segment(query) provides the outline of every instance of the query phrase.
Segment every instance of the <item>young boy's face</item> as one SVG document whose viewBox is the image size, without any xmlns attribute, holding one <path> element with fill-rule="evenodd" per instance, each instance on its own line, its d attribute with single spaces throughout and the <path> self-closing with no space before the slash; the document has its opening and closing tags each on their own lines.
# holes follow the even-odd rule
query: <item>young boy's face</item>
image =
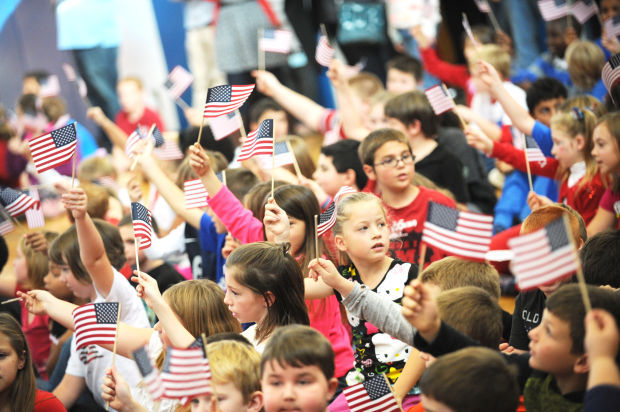
<svg viewBox="0 0 620 412">
<path fill-rule="evenodd" d="M 551 54 L 558 57 L 563 58 L 567 46 L 564 37 L 564 33 L 560 26 L 556 24 L 547 24 L 546 32 L 547 40 L 547 46 Z"/>
<path fill-rule="evenodd" d="M 117 87 L 117 91 L 119 102 L 123 111 L 128 112 L 132 112 L 136 110 L 144 105 L 144 97 L 142 89 L 133 81 L 121 81 Z"/>
<path fill-rule="evenodd" d="M 314 365 L 295 367 L 285 364 L 281 365 L 278 361 L 273 360 L 265 363 L 261 384 L 263 395 L 265 412 L 279 412 L 285 410 L 292 410 L 300 412 L 324 412 L 338 385 L 336 378 L 327 379 L 319 367 Z"/>
<path fill-rule="evenodd" d="M 529 365 L 535 369 L 553 374 L 555 376 L 569 375 L 574 373 L 574 365 L 581 355 L 570 352 L 573 344 L 570 333 L 571 331 L 569 322 L 562 320 L 551 312 L 545 309 L 543 313 L 541 324 L 529 332 L 530 342 L 529 346 L 530 350 L 530 354 Z"/>
<path fill-rule="evenodd" d="M 391 93 L 400 94 L 416 90 L 418 85 L 418 81 L 412 73 L 405 72 L 394 68 L 390 68 L 387 73 L 386 90 Z"/>
<path fill-rule="evenodd" d="M 381 189 L 390 191 L 396 193 L 402 192 L 409 187 L 414 176 L 414 165 L 410 158 L 411 154 L 409 148 L 406 144 L 399 141 L 388 141 L 376 150 L 374 158 L 374 166 L 365 165 L 364 168 L 370 180 L 376 180 Z M 399 160 L 395 166 L 388 165 L 383 163 L 395 159 Z M 402 160 L 407 158 L 409 155 L 409 160 Z"/>
<path fill-rule="evenodd" d="M 556 112 L 558 107 L 565 99 L 560 97 L 559 98 L 555 98 L 541 101 L 534 107 L 533 114 L 534 119 L 549 127 L 551 119 Z"/>
<path fill-rule="evenodd" d="M 620 0 L 602 0 L 600 3 L 600 7 L 601 17 L 604 22 L 620 13 Z"/>
<path fill-rule="evenodd" d="M 333 156 L 327 156 L 321 153 L 319 156 L 317 168 L 313 174 L 313 178 L 318 184 L 329 196 L 334 197 L 340 188 L 346 184 L 345 179 L 345 174 L 338 172 L 333 163 Z"/>
</svg>

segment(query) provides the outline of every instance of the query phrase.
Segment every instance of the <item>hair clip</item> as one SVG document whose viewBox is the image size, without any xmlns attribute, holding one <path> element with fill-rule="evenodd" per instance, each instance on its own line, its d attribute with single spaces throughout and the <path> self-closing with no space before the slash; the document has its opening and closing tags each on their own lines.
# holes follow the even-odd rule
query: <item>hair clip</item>
<svg viewBox="0 0 620 412">
<path fill-rule="evenodd" d="M 582 110 L 575 106 L 572 109 L 572 113 L 574 117 L 578 120 L 582 121 L 584 118 L 584 114 Z"/>
</svg>

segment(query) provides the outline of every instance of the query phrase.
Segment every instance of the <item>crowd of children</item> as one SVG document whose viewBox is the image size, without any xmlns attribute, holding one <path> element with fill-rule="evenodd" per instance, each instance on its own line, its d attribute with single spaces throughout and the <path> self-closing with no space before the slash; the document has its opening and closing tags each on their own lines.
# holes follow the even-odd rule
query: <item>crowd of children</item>
<svg viewBox="0 0 620 412">
<path fill-rule="evenodd" d="M 41 94 L 45 73 L 28 73 L 13 117 L 0 107 L 0 183 L 15 188 L 41 187 L 44 214 L 60 223 L 61 231 L 30 230 L 18 239 L 14 256 L 9 256 L 5 234 L 0 240 L 0 267 L 13 260 L 0 278 L 0 296 L 20 300 L 2 306 L 0 316 L 0 411 L 222 411 L 275 411 L 334 412 L 354 410 L 348 389 L 382 376 L 402 411 L 613 411 L 620 401 L 619 343 L 620 297 L 620 113 L 600 77 L 605 60 L 620 50 L 620 43 L 606 35 L 594 42 L 571 15 L 545 22 L 547 50 L 527 67 L 514 66 L 508 35 L 475 25 L 463 42 L 464 66 L 442 61 L 434 40 L 418 26 L 399 32 L 416 45 L 416 57 L 401 54 L 385 63 L 386 80 L 334 58 L 322 77 L 333 89 L 337 108 L 324 107 L 277 76 L 282 71 L 230 66 L 235 59 L 226 58 L 224 70 L 231 79 L 254 78 L 257 90 L 242 111 L 250 131 L 273 118 L 273 142 L 282 142 L 296 161 L 275 167 L 261 156 L 239 161 L 244 127 L 223 139 L 215 138 L 214 125 L 204 123 L 201 106 L 184 108 L 189 127 L 174 137 L 150 107 L 140 77 L 124 77 L 116 86 L 121 110 L 113 119 L 98 107 L 89 107 L 87 115 L 100 128 L 99 145 L 86 129 L 78 125 L 76 161 L 39 175 L 33 167 L 27 141 L 73 122 L 60 97 Z M 587 286 L 572 274 L 517 293 L 507 245 L 513 237 L 536 232 L 563 218 Z M 467 260 L 454 250 L 426 242 L 424 231 L 431 206 L 492 215 L 493 239 L 485 261 Z M 169 373 L 173 349 L 191 347 L 200 340 L 210 365 L 210 387 L 190 398 L 153 397 L 152 382 L 132 354 L 145 346 L 156 373 Z M 114 342 L 80 345 L 73 312 L 83 304 L 107 302 L 120 303 Z M 438 80 L 455 90 L 459 105 L 439 116 L 421 85 Z M 162 160 L 150 138 L 127 147 L 133 133 L 151 134 L 153 124 L 185 154 L 183 159 Z M 132 201 L 147 205 L 153 225 L 149 248 L 141 248 L 132 217 Z M 204 186 L 201 207 L 187 207 L 187 181 Z M 317 236 L 317 218 L 332 213 L 333 224 L 323 236 Z M 512 315 L 500 307 L 500 295 L 506 291 L 516 296 Z M 601 9 L 609 20 L 620 10 L 616 1 L 601 0 Z M 237 2 L 222 1 L 225 20 Z"/>
</svg>

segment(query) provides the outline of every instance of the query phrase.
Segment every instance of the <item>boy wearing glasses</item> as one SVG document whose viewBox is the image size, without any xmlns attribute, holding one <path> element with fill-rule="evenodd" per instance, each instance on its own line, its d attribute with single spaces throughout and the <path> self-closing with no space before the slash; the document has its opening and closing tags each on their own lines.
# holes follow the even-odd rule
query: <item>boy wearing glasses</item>
<svg viewBox="0 0 620 412">
<path fill-rule="evenodd" d="M 408 139 L 403 133 L 395 129 L 380 129 L 369 134 L 361 143 L 358 151 L 364 170 L 370 182 L 367 186 L 375 187 L 387 209 L 391 224 L 390 247 L 392 256 L 407 262 L 419 262 L 419 252 L 423 226 L 427 216 L 428 202 L 432 201 L 452 207 L 456 207 L 455 201 L 437 191 L 413 184 L 415 172 L 414 163 L 415 158 Z M 444 253 L 428 245 L 425 257 L 425 264 L 444 258 Z"/>
<path fill-rule="evenodd" d="M 453 194 L 456 202 L 464 204 L 470 200 L 463 171 L 463 164 L 459 158 L 436 140 L 439 125 L 438 117 L 434 112 L 423 91 L 413 91 L 398 95 L 387 101 L 384 109 L 388 126 L 402 132 L 408 139 L 416 160 L 416 172 L 428 178 L 439 187 L 447 189 Z"/>
</svg>

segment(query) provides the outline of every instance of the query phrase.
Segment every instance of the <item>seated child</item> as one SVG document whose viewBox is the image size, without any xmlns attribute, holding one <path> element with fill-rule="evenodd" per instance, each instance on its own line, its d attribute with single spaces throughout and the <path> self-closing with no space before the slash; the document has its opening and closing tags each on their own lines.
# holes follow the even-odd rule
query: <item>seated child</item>
<svg viewBox="0 0 620 412">
<path fill-rule="evenodd" d="M 297 410 L 301 412 L 326 412 L 328 403 L 335 393 L 339 383 L 334 376 L 334 353 L 328 340 L 318 332 L 310 327 L 298 325 L 283 326 L 275 330 L 262 355 L 260 366 L 261 382 L 265 412 L 276 412 L 284 410 Z"/>
</svg>

